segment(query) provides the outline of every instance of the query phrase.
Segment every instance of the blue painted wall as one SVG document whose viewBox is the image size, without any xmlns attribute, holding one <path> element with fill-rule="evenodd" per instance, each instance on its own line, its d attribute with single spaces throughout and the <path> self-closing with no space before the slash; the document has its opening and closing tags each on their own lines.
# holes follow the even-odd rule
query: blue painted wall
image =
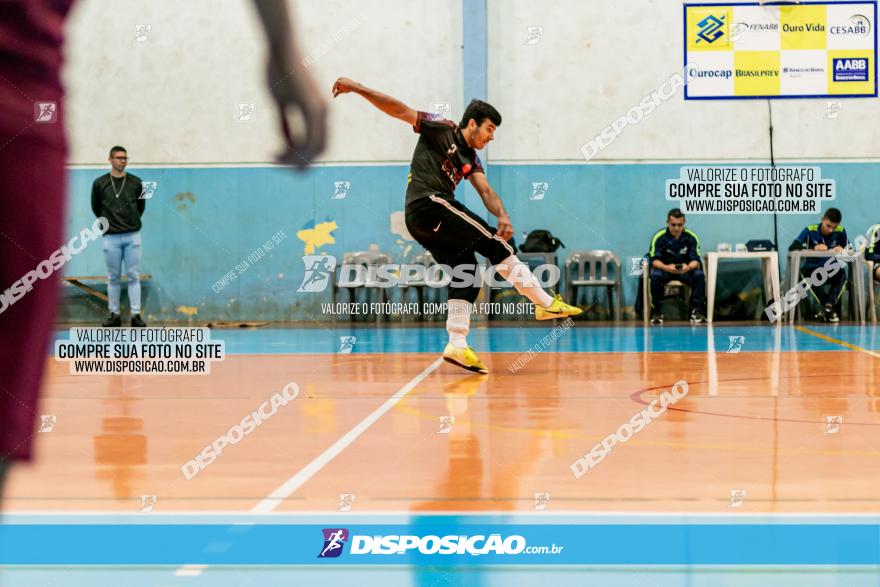
<svg viewBox="0 0 880 587">
<path fill-rule="evenodd" d="M 142 272 L 153 275 L 146 288 L 145 313 L 153 321 L 279 320 L 283 321 L 322 320 L 319 304 L 330 300 L 330 294 L 296 293 L 304 273 L 302 258 L 305 244 L 295 233 L 325 221 L 336 221 L 335 242 L 318 249 L 341 258 L 342 252 L 367 249 L 372 243 L 401 261 L 409 244 L 391 232 L 391 212 L 402 211 L 407 165 L 318 167 L 302 175 L 276 168 L 202 168 L 130 169 L 133 174 L 159 183 L 155 196 L 147 202 L 144 218 Z M 654 231 L 664 225 L 669 204 L 662 195 L 666 179 L 678 176 L 679 165 L 492 165 L 488 176 L 509 210 L 519 240 L 521 232 L 538 228 L 549 229 L 566 243 L 563 255 L 578 249 L 603 248 L 617 252 L 623 259 L 644 254 Z M 823 177 L 837 180 L 837 202 L 851 239 L 880 220 L 874 186 L 880 184 L 880 163 L 836 163 L 821 165 Z M 713 250 L 718 242 L 742 242 L 757 238 L 772 238 L 772 216 L 690 215 L 687 225 L 700 236 L 704 250 Z M 93 222 L 89 201 L 91 182 L 102 170 L 72 169 L 69 175 L 68 233 L 72 236 Z M 62 318 L 79 321 L 98 319 L 106 308 L 69 286 L 66 290 Z M 99 243 L 94 243 L 65 267 L 66 275 L 98 275 L 106 273 Z M 729 292 L 757 286 L 760 280 L 739 265 L 725 269 L 719 299 Z M 783 250 L 804 225 L 818 220 L 814 215 L 779 215 L 779 241 Z M 234 268 L 280 230 L 288 237 L 239 276 Z M 529 200 L 534 181 L 547 181 L 550 187 L 543 200 Z M 636 278 L 625 279 L 625 305 L 634 305 Z M 350 188 L 345 199 L 333 199 L 335 181 L 350 181 Z M 230 270 L 237 276 L 217 294 L 211 287 Z M 473 197 L 466 202 L 484 213 Z M 408 257 L 420 250 L 415 244 Z"/>
</svg>

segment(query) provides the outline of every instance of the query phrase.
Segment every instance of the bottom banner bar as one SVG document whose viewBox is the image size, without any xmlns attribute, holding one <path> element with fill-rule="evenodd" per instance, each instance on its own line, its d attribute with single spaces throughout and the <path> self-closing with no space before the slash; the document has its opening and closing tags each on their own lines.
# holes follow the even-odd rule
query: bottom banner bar
<svg viewBox="0 0 880 587">
<path fill-rule="evenodd" d="M 329 525 L 252 523 L 212 524 L 0 524 L 0 565 L 296 565 L 300 564 L 499 565 L 880 565 L 880 525 L 872 524 L 517 524 L 503 525 L 464 524 L 428 519 L 418 523 Z"/>
</svg>

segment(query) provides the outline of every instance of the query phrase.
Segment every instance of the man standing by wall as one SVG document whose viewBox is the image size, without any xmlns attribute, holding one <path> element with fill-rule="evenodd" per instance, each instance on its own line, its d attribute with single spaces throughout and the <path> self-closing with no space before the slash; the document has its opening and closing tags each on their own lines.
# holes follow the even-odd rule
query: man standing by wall
<svg viewBox="0 0 880 587">
<path fill-rule="evenodd" d="M 145 323 L 141 317 L 141 291 L 139 277 L 139 267 L 141 255 L 141 218 L 145 209 L 145 201 L 142 197 L 142 179 L 125 171 L 128 161 L 127 152 L 122 146 L 114 146 L 109 153 L 110 172 L 93 181 L 91 200 L 92 209 L 96 217 L 107 217 L 109 227 L 103 238 L 103 250 L 109 274 L 108 291 L 109 317 L 101 324 L 106 327 L 121 327 L 121 314 L 120 303 L 122 266 L 124 262 L 131 308 L 131 327 L 146 327 Z"/>
</svg>

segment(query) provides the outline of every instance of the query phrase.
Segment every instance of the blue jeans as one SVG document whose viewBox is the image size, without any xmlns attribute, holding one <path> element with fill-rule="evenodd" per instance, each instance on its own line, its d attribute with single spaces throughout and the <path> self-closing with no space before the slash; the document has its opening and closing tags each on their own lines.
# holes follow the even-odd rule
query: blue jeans
<svg viewBox="0 0 880 587">
<path fill-rule="evenodd" d="M 103 235 L 102 246 L 109 275 L 108 292 L 108 304 L 110 313 L 120 314 L 121 275 L 123 262 L 125 266 L 128 288 L 128 294 L 131 305 L 131 314 L 139 314 L 141 310 L 141 290 L 139 278 L 139 267 L 141 256 L 141 238 L 140 231 L 126 233 Z"/>
</svg>

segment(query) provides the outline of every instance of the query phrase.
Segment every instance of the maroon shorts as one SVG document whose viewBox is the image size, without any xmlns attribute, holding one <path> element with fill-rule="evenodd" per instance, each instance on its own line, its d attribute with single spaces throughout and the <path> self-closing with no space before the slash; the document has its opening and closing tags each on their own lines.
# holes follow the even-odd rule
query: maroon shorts
<svg viewBox="0 0 880 587">
<path fill-rule="evenodd" d="M 4 291 L 49 257 L 62 243 L 65 214 L 65 150 L 23 133 L 0 151 L 0 255 L 0 291 Z M 58 295 L 58 271 L 47 278 L 34 281 L 33 289 L 7 306 L 0 315 L 0 459 L 29 459 L 38 413 L 38 395 L 45 365 L 49 359 L 50 337 L 52 332 Z"/>
<path fill-rule="evenodd" d="M 65 218 L 65 165 L 66 151 L 60 75 L 63 25 L 71 0 L 1 0 L 0 5 L 0 98 L 0 199 L 0 294 L 49 258 L 62 244 Z M 0 461 L 29 459 L 39 413 L 38 394 L 46 366 L 58 295 L 58 270 L 46 279 L 38 279 L 31 290 L 9 304 L 9 296 L 0 304 Z"/>
</svg>

